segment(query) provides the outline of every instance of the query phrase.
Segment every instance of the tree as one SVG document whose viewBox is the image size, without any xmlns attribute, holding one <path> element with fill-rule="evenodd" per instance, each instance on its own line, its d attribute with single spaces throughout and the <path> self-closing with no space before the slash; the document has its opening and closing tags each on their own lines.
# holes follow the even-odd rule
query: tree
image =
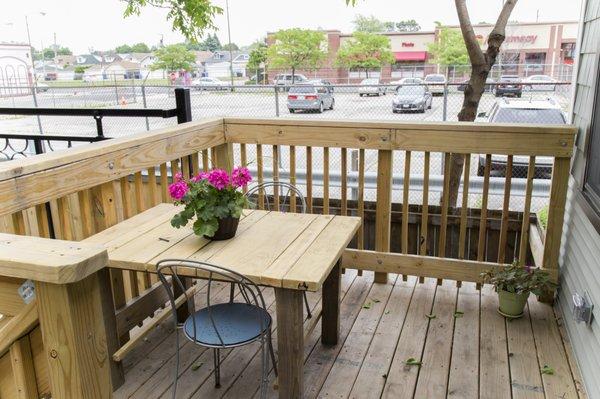
<svg viewBox="0 0 600 399">
<path fill-rule="evenodd" d="M 372 15 L 370 16 L 366 16 L 358 14 L 352 22 L 354 26 L 354 31 L 363 32 L 382 32 L 386 30 L 384 23 Z"/>
<path fill-rule="evenodd" d="M 150 51 L 150 49 L 148 45 L 144 43 L 140 42 L 141 43 L 137 43 L 131 46 L 131 52 L 138 53 L 149 53 Z"/>
<path fill-rule="evenodd" d="M 421 30 L 421 26 L 413 19 L 409 20 L 403 20 L 396 23 L 395 24 L 396 30 L 402 32 L 416 32 Z"/>
<path fill-rule="evenodd" d="M 256 71 L 256 82 L 258 85 L 259 81 L 260 69 L 264 67 L 266 70 L 267 56 L 267 46 L 264 42 L 260 42 L 250 51 L 247 66 L 248 69 Z"/>
<path fill-rule="evenodd" d="M 194 54 L 183 45 L 179 44 L 171 45 L 158 49 L 155 53 L 157 60 L 150 66 L 154 70 L 163 69 L 169 71 L 174 71 L 183 69 L 186 70 L 191 70 L 196 58 Z"/>
<path fill-rule="evenodd" d="M 310 69 L 316 69 L 325 58 L 327 54 L 322 48 L 325 41 L 325 36 L 322 32 L 297 28 L 281 30 L 274 34 L 275 43 L 268 48 L 267 53 L 267 57 L 269 64 L 275 68 L 291 69 L 292 75 L 292 82 L 294 82 L 296 70 L 301 68 Z"/>
<path fill-rule="evenodd" d="M 439 35 L 436 42 L 428 45 L 428 50 L 433 56 L 436 63 L 442 65 L 465 65 L 469 63 L 469 58 L 464 40 L 460 32 L 451 28 L 438 26 Z"/>
<path fill-rule="evenodd" d="M 127 5 L 124 12 L 125 17 L 133 15 L 140 15 L 143 7 L 147 6 L 168 9 L 167 19 L 172 22 L 172 29 L 181 33 L 189 42 L 197 42 L 198 40 L 207 29 L 216 29 L 214 22 L 215 16 L 223 13 L 223 9 L 212 4 L 212 0 L 127 0 Z"/>
<path fill-rule="evenodd" d="M 221 48 L 221 50 L 229 51 L 231 48 L 231 51 L 238 51 L 239 49 L 239 47 L 234 43 L 228 44 L 230 43 L 223 45 Z"/>
<path fill-rule="evenodd" d="M 119 46 L 118 45 L 115 49 L 115 52 L 118 54 L 132 53 L 131 46 L 124 44 Z"/>
<path fill-rule="evenodd" d="M 391 63 L 395 60 L 391 50 L 391 46 L 389 38 L 385 36 L 373 33 L 365 32 L 355 32 L 351 40 L 345 41 L 337 53 L 337 64 L 350 69 L 363 69 L 368 77 L 369 70 L 381 68 L 383 65 Z"/>
</svg>

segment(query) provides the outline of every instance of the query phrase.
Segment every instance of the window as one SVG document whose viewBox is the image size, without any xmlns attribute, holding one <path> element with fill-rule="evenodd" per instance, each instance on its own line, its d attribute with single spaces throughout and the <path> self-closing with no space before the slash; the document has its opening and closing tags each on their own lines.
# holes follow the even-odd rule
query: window
<svg viewBox="0 0 600 399">
<path fill-rule="evenodd" d="M 594 113 L 592 119 L 592 126 L 590 130 L 591 135 L 587 152 L 587 161 L 586 170 L 584 191 L 589 201 L 599 214 L 600 212 L 600 103 L 600 67 L 597 73 L 596 90 L 594 106 Z"/>
</svg>

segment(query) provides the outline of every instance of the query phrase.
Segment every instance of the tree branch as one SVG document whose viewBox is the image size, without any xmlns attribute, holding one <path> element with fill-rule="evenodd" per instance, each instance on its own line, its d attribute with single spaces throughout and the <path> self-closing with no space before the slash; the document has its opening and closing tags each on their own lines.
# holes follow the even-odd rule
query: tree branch
<svg viewBox="0 0 600 399">
<path fill-rule="evenodd" d="M 486 52 L 486 61 L 490 66 L 494 64 L 497 56 L 500 50 L 500 48 L 505 39 L 506 26 L 513 10 L 518 0 L 505 0 L 503 7 L 499 15 L 495 25 L 488 38 L 488 46 Z"/>
<path fill-rule="evenodd" d="M 466 0 L 455 0 L 456 7 L 459 21 L 464 41 L 472 64 L 485 64 L 485 58 L 478 41 L 471 23 L 470 18 L 466 4 Z"/>
</svg>

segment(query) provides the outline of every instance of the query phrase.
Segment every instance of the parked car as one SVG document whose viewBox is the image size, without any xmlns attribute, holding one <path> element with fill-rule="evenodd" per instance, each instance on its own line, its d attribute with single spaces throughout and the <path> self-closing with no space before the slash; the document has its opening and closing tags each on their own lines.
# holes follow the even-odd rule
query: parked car
<svg viewBox="0 0 600 399">
<path fill-rule="evenodd" d="M 552 124 L 567 124 L 567 119 L 559 104 L 554 99 L 538 100 L 516 100 L 500 99 L 494 104 L 489 112 L 483 112 L 478 114 L 477 121 L 482 121 L 496 123 Z M 551 178 L 553 159 L 552 157 L 537 156 L 536 158 L 534 178 Z M 526 177 L 529 161 L 529 157 L 525 156 L 513 156 L 513 177 Z M 492 155 L 491 171 L 495 175 L 505 176 L 507 157 L 504 155 Z M 485 165 L 485 155 L 479 154 L 478 175 L 483 177 Z"/>
<path fill-rule="evenodd" d="M 308 81 L 307 84 L 310 84 L 318 86 L 320 85 L 327 86 L 330 90 L 332 93 L 334 90 L 334 88 L 331 82 L 327 80 L 323 79 L 312 79 Z"/>
<path fill-rule="evenodd" d="M 445 76 L 441 74 L 430 74 L 425 76 L 424 83 L 428 86 L 429 90 L 432 95 L 437 95 L 435 94 L 443 95 L 444 93 L 445 87 L 447 80 Z"/>
<path fill-rule="evenodd" d="M 499 79 L 494 92 L 496 97 L 510 96 L 521 97 L 522 93 L 522 85 L 519 76 L 513 75 L 503 75 Z"/>
<path fill-rule="evenodd" d="M 230 90 L 232 87 L 230 82 L 226 82 L 218 79 L 209 77 L 202 77 L 192 81 L 192 87 L 198 90 Z"/>
<path fill-rule="evenodd" d="M 314 111 L 321 113 L 326 109 L 333 110 L 335 101 L 331 87 L 323 85 L 304 84 L 290 87 L 287 98 L 287 106 L 290 113 L 294 113 L 301 110 Z"/>
<path fill-rule="evenodd" d="M 377 78 L 368 78 L 361 81 L 361 85 L 358 89 L 359 95 L 360 97 L 367 96 L 371 96 L 373 95 L 378 96 L 386 94 L 386 90 L 385 86 L 381 85 L 381 81 Z"/>
<path fill-rule="evenodd" d="M 415 86 L 407 86 L 405 85 L 397 89 L 395 96 L 392 101 L 392 111 L 395 113 L 406 111 L 417 111 L 423 113 L 428 109 L 431 109 L 432 105 L 432 94 L 425 85 Z"/>
<path fill-rule="evenodd" d="M 47 84 L 38 82 L 36 85 L 36 93 L 48 92 L 49 87 Z"/>
<path fill-rule="evenodd" d="M 484 92 L 487 92 L 492 93 L 494 90 L 496 83 L 494 79 L 488 77 L 485 84 L 484 88 Z M 467 84 L 469 81 L 469 79 L 465 79 L 461 84 L 457 86 L 457 90 L 463 92 L 466 88 Z"/>
<path fill-rule="evenodd" d="M 554 91 L 556 88 L 556 80 L 551 77 L 547 75 L 531 75 L 522 80 L 524 90 L 537 91 Z"/>
<path fill-rule="evenodd" d="M 274 85 L 284 87 L 289 87 L 295 84 L 300 84 L 307 83 L 309 80 L 304 75 L 300 74 L 294 74 L 292 77 L 292 74 L 279 74 L 274 77 L 273 83 Z"/>
<path fill-rule="evenodd" d="M 423 85 L 424 83 L 423 79 L 416 77 L 407 77 L 396 81 L 392 81 L 391 80 L 390 85 L 396 85 L 395 90 L 404 85 L 414 86 L 415 85 Z"/>
</svg>

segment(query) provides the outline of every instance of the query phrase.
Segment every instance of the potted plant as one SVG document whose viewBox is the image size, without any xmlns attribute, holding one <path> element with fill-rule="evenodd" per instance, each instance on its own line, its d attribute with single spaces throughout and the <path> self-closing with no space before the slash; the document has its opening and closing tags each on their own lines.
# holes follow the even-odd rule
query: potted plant
<svg viewBox="0 0 600 399">
<path fill-rule="evenodd" d="M 184 179 L 180 173 L 175 174 L 174 181 L 169 187 L 169 192 L 176 205 L 183 205 L 184 209 L 171 219 L 171 226 L 178 228 L 184 226 L 196 216 L 193 226 L 193 230 L 196 235 L 215 240 L 224 240 L 234 237 L 243 208 L 248 206 L 248 201 L 246 197 L 239 189 L 247 185 L 253 179 L 246 167 L 235 167 L 231 174 L 221 169 L 214 169 L 208 172 L 202 172 L 188 180 Z"/>
<path fill-rule="evenodd" d="M 499 300 L 499 313 L 508 318 L 518 318 L 522 316 L 524 308 L 530 294 L 530 292 L 540 296 L 544 291 L 552 289 L 556 286 L 550 279 L 549 275 L 546 271 L 536 268 L 522 267 L 516 262 L 510 266 L 493 269 L 481 274 L 484 282 L 492 284 L 497 292 Z"/>
</svg>

